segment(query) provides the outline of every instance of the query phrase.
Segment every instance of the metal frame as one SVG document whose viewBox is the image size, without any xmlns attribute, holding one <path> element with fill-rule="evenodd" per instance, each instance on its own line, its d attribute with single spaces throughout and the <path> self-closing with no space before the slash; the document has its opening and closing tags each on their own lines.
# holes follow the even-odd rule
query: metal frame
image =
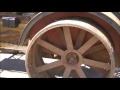
<svg viewBox="0 0 120 90">
<path fill-rule="evenodd" d="M 46 16 L 50 15 L 51 14 L 56 12 L 41 12 L 39 13 L 32 18 L 28 23 L 24 29 L 24 30 L 21 35 L 19 42 L 20 45 L 24 45 L 22 44 L 24 43 L 29 32 L 31 27 L 39 20 Z M 105 21 L 109 24 L 120 34 L 120 25 L 119 25 L 115 22 L 119 22 L 120 21 L 118 18 L 118 21 L 115 20 L 107 16 L 107 12 L 106 15 L 100 12 L 87 12 L 89 13 L 99 17 L 100 18 Z M 114 14 L 113 15 L 116 17 Z M 111 12 L 111 14 L 112 14 L 112 13 Z"/>
</svg>

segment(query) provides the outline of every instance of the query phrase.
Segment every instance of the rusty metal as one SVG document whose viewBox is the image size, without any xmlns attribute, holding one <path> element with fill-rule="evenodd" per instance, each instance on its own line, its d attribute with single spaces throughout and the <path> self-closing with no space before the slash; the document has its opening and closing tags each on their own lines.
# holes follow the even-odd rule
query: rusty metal
<svg viewBox="0 0 120 90">
<path fill-rule="evenodd" d="M 113 15 L 114 17 L 115 17 L 111 12 L 102 12 L 103 13 L 99 12 L 66 12 L 68 13 L 64 12 L 56 12 L 58 13 L 52 12 L 41 12 L 39 13 L 34 17 L 32 19 L 25 28 L 25 29 L 22 35 L 21 34 L 20 44 L 23 44 L 25 39 L 26 38 L 28 33 L 33 30 L 31 30 L 31 29 L 35 25 L 36 25 L 35 29 L 40 28 L 39 29 L 39 30 L 45 26 L 42 25 L 47 25 L 52 22 L 59 19 L 69 17 L 74 17 L 72 16 L 77 17 L 85 17 L 89 19 L 92 19 L 94 22 L 94 19 L 97 23 L 101 24 L 99 23 L 104 23 L 102 22 L 101 21 L 96 18 L 98 18 L 102 20 L 106 23 L 111 25 L 114 29 L 115 30 L 119 33 L 120 33 L 119 24 L 120 20 L 119 19 L 115 20 L 117 19 L 112 19 L 112 18 Z M 39 23 L 43 24 L 38 27 L 37 24 Z M 34 33 L 32 32 L 34 35 L 37 31 L 35 32 Z M 110 13 L 112 16 L 108 16 L 110 15 L 109 14 Z M 107 16 L 111 17 L 111 18 L 108 18 Z M 118 23 L 118 25 L 115 24 Z M 40 23 L 43 22 L 45 23 Z"/>
<path fill-rule="evenodd" d="M 41 77 L 39 78 L 49 77 L 47 78 L 55 77 L 61 73 L 63 78 L 71 77 L 71 73 L 73 78 L 74 77 L 80 77 L 84 78 L 88 77 L 84 69 L 87 67 L 96 71 L 103 75 L 100 77 L 112 77 L 114 73 L 114 70 L 115 66 L 120 66 L 120 41 L 120 27 L 120 22 L 119 18 L 114 15 L 113 13 L 109 12 L 41 12 L 37 14 L 37 12 L 33 14 L 32 12 L 31 14 L 20 12 L 22 13 L 12 12 L 1 12 L 0 15 L 0 53 L 1 51 L 12 50 L 26 53 L 26 67 L 27 71 L 31 78 L 32 77 Z M 7 17 L 14 17 L 19 18 L 20 22 L 18 26 L 14 28 L 7 27 L 3 27 L 2 16 Z M 56 62 L 48 63 L 47 64 L 46 59 L 51 60 L 47 62 L 53 61 L 57 61 Z"/>
<path fill-rule="evenodd" d="M 120 28 L 119 24 L 120 20 L 118 18 L 116 19 L 112 18 L 112 16 L 116 17 L 110 12 L 105 12 L 105 14 L 100 12 L 66 12 L 68 13 L 64 12 L 41 12 L 37 14 L 28 24 L 25 28 L 25 29 L 22 34 L 20 39 L 20 43 L 21 45 L 25 43 L 24 42 L 27 38 L 32 39 L 35 34 L 40 30 L 49 24 L 55 21 L 62 19 L 72 18 L 73 19 L 79 19 L 84 20 L 84 19 L 90 22 L 90 23 L 92 22 L 95 24 L 93 25 L 98 25 L 102 27 L 105 30 L 103 30 L 109 38 L 113 44 L 115 50 L 116 66 L 120 66 L 120 42 L 118 42 L 120 39 Z M 51 36 L 53 36 L 57 34 L 55 33 L 51 33 L 50 37 Z M 62 45 L 60 44 L 61 46 L 62 48 Z M 62 42 L 58 42 L 60 43 L 61 43 Z M 110 17 L 109 15 L 110 13 Z M 75 31 L 74 33 L 76 33 Z"/>
<path fill-rule="evenodd" d="M 41 74 L 43 78 L 44 77 L 51 77 L 50 75 L 54 76 L 55 77 L 57 75 L 53 75 L 54 69 L 61 66 L 65 67 L 61 69 L 64 71 L 62 76 L 63 78 L 67 78 L 71 75 L 71 71 L 74 70 L 75 74 L 74 72 L 75 77 L 78 76 L 76 77 L 86 78 L 87 76 L 82 66 L 82 64 L 85 64 L 85 66 L 89 66 L 90 68 L 95 70 L 103 75 L 102 77 L 112 77 L 114 76 L 115 60 L 114 55 L 114 51 L 110 41 L 109 40 L 103 32 L 99 29 L 86 22 L 83 22 L 79 20 L 62 20 L 52 23 L 44 28 L 36 34 L 36 35 L 31 41 L 28 47 L 26 55 L 26 67 L 27 71 L 29 74 L 29 76 L 34 78 L 39 77 L 41 78 Z M 64 37 L 64 40 L 61 41 L 63 41 L 65 40 L 66 45 L 64 46 L 65 50 L 59 47 L 59 46 L 56 42 L 55 44 L 51 43 L 51 39 L 47 40 L 47 35 L 55 29 L 57 30 L 57 28 L 62 28 L 63 33 Z M 42 56 L 42 50 L 39 48 L 45 48 L 56 54 L 61 57 L 61 58 L 54 62 L 50 63 L 45 63 L 44 58 L 46 58 Z M 81 46 L 76 49 L 74 47 L 76 40 L 74 41 L 72 35 L 75 29 L 76 29 L 81 32 L 82 32 L 81 29 L 85 31 L 86 31 L 86 33 L 81 43 L 82 43 Z M 95 47 L 99 45 L 103 45 L 104 47 L 104 49 L 97 50 L 94 54 L 94 52 L 90 55 L 82 55 L 85 53 L 94 46 Z M 105 57 L 100 55 L 104 53 L 106 55 Z M 74 30 L 71 30 L 71 27 L 74 28 Z M 92 56 L 94 55 L 95 53 L 97 57 Z M 44 41 L 42 38 L 42 35 L 44 37 Z M 59 68 L 57 72 L 61 71 Z M 39 50 L 39 52 L 37 51 L 35 50 Z M 54 39 L 53 42 L 55 42 Z M 90 37 L 92 38 L 87 38 Z M 50 70 L 52 70 L 53 68 L 53 71 Z"/>
</svg>

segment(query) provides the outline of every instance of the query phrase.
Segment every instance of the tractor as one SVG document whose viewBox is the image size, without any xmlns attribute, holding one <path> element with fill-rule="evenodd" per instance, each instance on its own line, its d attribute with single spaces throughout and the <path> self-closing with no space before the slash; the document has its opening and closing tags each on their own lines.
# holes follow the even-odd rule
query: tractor
<svg viewBox="0 0 120 90">
<path fill-rule="evenodd" d="M 1 12 L 0 15 L 0 51 L 2 52 L 23 53 L 26 55 L 25 64 L 26 70 L 30 78 L 56 78 L 58 77 L 67 78 L 73 77 L 74 78 L 89 78 L 89 76 L 95 77 L 96 75 L 100 78 L 110 78 L 114 77 L 115 69 L 115 67 L 120 67 L 120 12 Z"/>
</svg>

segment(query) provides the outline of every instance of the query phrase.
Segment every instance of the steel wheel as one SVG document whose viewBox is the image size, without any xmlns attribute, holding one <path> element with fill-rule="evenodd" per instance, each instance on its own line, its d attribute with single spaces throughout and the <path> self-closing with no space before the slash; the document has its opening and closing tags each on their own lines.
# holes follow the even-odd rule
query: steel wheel
<svg viewBox="0 0 120 90">
<path fill-rule="evenodd" d="M 56 77 L 61 77 L 66 78 L 71 77 L 78 78 L 84 78 L 89 77 L 87 78 L 92 78 L 97 77 L 95 78 L 104 77 L 113 77 L 114 75 L 115 62 L 114 61 L 114 54 L 113 49 L 110 42 L 106 36 L 101 30 L 102 29 L 98 27 L 83 21 L 77 20 L 61 20 L 52 23 L 47 26 L 41 30 L 34 36 L 29 45 L 27 50 L 26 57 L 26 68 L 28 73 L 30 77 L 36 77 L 34 78 L 41 77 L 39 78 Z"/>
</svg>

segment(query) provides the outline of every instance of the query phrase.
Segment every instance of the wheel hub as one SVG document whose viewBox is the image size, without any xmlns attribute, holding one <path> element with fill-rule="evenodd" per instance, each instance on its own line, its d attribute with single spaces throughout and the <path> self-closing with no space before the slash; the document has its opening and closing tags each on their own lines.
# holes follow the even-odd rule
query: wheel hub
<svg viewBox="0 0 120 90">
<path fill-rule="evenodd" d="M 67 63 L 74 65 L 74 64 L 78 63 L 79 59 L 77 54 L 72 52 L 70 53 L 68 53 L 66 59 L 67 59 Z"/>
</svg>

